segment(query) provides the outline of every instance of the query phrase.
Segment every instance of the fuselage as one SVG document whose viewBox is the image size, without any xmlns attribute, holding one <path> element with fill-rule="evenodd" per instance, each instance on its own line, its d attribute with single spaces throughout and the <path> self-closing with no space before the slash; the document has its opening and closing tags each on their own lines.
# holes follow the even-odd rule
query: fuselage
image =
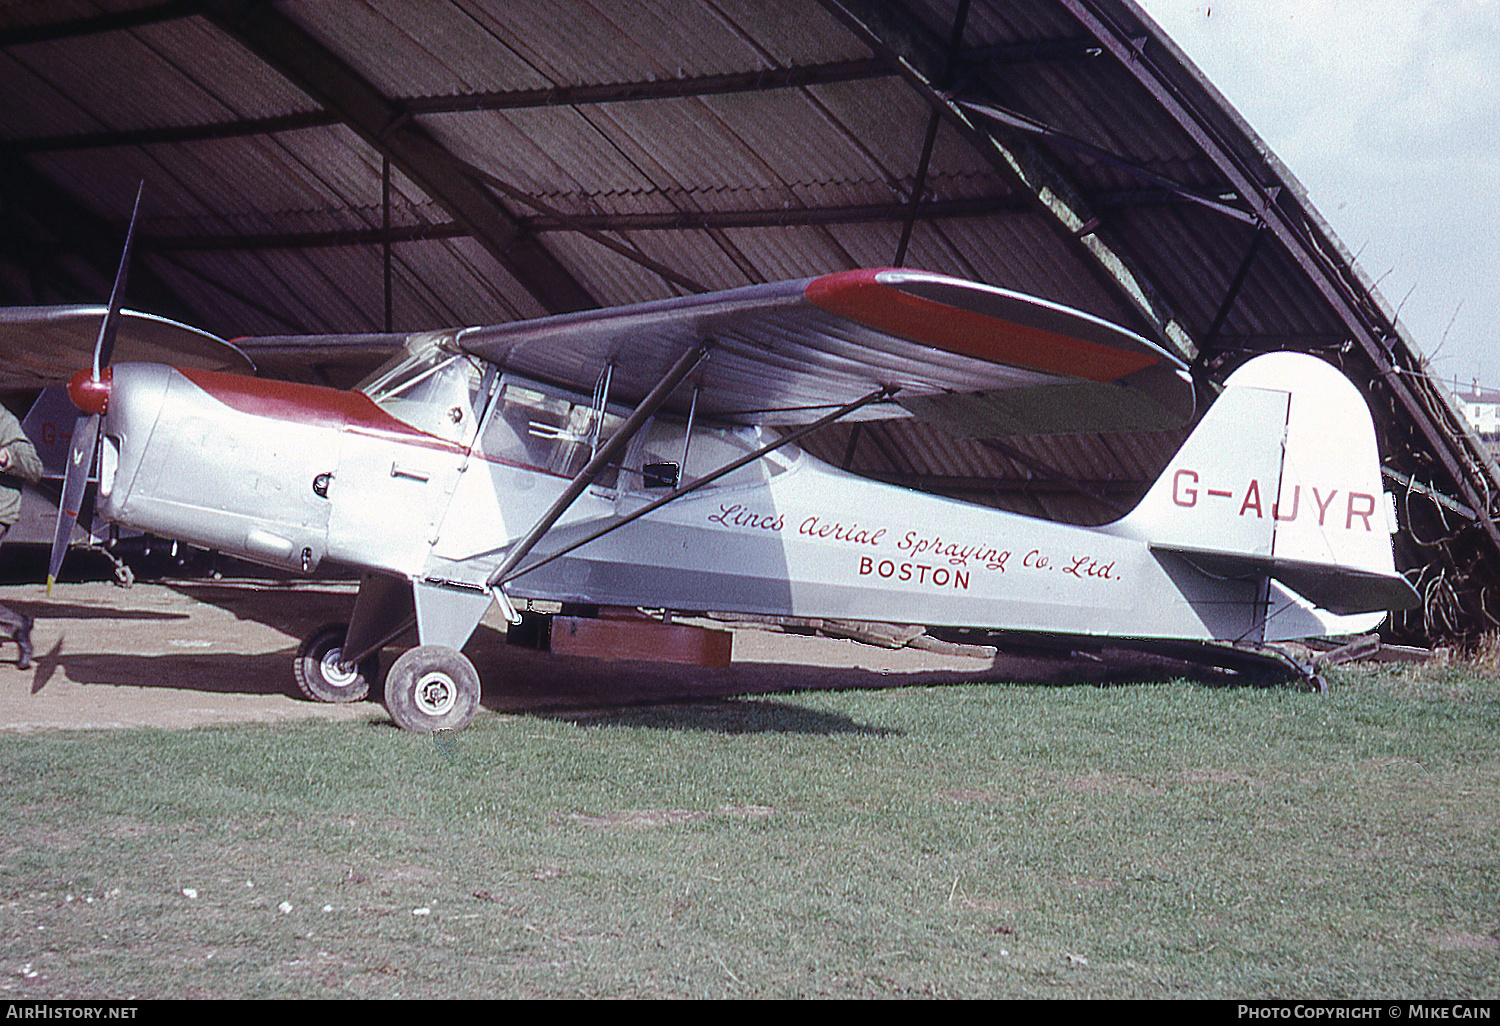
<svg viewBox="0 0 1500 1026">
<path fill-rule="evenodd" d="M 271 565 L 308 573 L 326 561 L 409 579 L 480 588 L 506 552 L 562 492 L 595 439 L 587 400 L 555 393 L 533 382 L 487 377 L 477 362 L 457 358 L 373 395 L 148 364 L 117 364 L 104 429 L 100 510 L 114 522 Z M 858 478 L 799 452 L 777 452 L 510 582 L 509 593 L 521 598 L 699 611 L 714 610 L 1145 638 L 1264 640 L 1268 604 L 1277 605 L 1274 637 L 1320 635 L 1326 628 L 1309 609 L 1264 577 L 1225 581 L 1157 552 L 1125 522 L 1096 529 L 1053 523 Z M 631 446 L 621 469 L 584 492 L 537 548 L 530 563 L 664 493 L 648 468 L 666 466 L 689 482 L 773 437 L 759 428 L 696 430 L 685 448 L 682 425 L 660 421 Z"/>
</svg>

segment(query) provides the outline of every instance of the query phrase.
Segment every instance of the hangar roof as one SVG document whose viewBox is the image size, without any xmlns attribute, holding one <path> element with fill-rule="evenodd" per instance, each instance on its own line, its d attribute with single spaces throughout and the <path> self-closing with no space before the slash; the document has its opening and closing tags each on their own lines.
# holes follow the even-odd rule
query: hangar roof
<svg viewBox="0 0 1500 1026">
<path fill-rule="evenodd" d="M 1479 563 L 1500 568 L 1494 469 L 1448 406 L 1388 308 L 1264 144 L 1132 0 L 350 0 L 334 3 L 240 0 L 0 0 L 0 304 L 96 301 L 106 294 L 136 181 L 145 179 L 147 199 L 129 302 L 227 336 L 396 331 L 487 323 L 870 266 L 915 266 L 1039 295 L 1121 323 L 1176 350 L 1210 380 L 1255 350 L 1293 348 L 1325 355 L 1366 385 L 1394 471 L 1419 498 L 1415 521 L 1468 512 L 1435 561 L 1460 622 L 1483 622 L 1486 599 L 1455 584 Z M 1129 504 L 1180 441 L 1180 433 L 959 441 L 908 425 L 832 430 L 814 449 L 862 471 L 1052 517 L 1099 522 Z M 1424 572 L 1433 555 L 1411 540 L 1402 560 Z"/>
</svg>

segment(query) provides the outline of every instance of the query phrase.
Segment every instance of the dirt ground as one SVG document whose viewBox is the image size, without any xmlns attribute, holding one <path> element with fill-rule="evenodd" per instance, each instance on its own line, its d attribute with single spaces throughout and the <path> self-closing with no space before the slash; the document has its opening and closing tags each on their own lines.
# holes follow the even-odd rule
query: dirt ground
<svg viewBox="0 0 1500 1026">
<path fill-rule="evenodd" d="M 49 598 L 40 585 L 0 585 L 0 602 L 34 617 L 35 665 L 25 672 L 15 668 L 15 645 L 0 642 L 0 730 L 150 726 L 176 728 L 216 723 L 267 722 L 311 718 L 335 720 L 386 718 L 384 708 L 372 702 L 330 706 L 303 700 L 292 681 L 291 662 L 302 637 L 322 624 L 347 619 L 356 588 L 352 583 L 223 580 L 141 584 L 125 590 L 106 583 L 58 584 Z M 992 660 L 877 648 L 843 640 L 789 635 L 748 628 L 735 630 L 733 666 L 711 669 L 555 656 L 504 645 L 503 623 L 492 612 L 466 649 L 485 682 L 484 706 L 497 712 L 544 708 L 584 708 L 808 689 L 885 687 L 996 678 Z M 400 651 L 391 649 L 384 665 Z"/>
</svg>

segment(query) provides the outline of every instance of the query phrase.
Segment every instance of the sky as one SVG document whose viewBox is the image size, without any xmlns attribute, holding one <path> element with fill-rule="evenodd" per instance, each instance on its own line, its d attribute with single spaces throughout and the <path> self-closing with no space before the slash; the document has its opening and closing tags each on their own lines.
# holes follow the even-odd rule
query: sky
<svg viewBox="0 0 1500 1026">
<path fill-rule="evenodd" d="M 1439 377 L 1500 388 L 1500 13 L 1500 0 L 1137 0 L 1235 108 L 1306 189 L 1311 202 L 1385 297 Z"/>
</svg>

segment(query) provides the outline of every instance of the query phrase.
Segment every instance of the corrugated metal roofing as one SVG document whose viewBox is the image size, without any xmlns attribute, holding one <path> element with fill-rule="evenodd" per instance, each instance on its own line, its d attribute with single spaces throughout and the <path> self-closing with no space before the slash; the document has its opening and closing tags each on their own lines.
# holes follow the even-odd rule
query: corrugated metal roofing
<svg viewBox="0 0 1500 1026">
<path fill-rule="evenodd" d="M 387 247 L 395 330 L 511 320 L 587 303 L 616 304 L 898 261 L 1024 291 L 1086 310 L 1185 349 L 1207 378 L 1221 375 L 1255 348 L 1302 348 L 1336 359 L 1360 381 L 1380 415 L 1393 470 L 1483 514 L 1496 490 L 1458 422 L 1424 388 L 1424 366 L 1373 289 L 1266 147 L 1130 0 L 467 0 L 161 4 L 155 0 L 0 1 L 0 303 L 99 300 L 138 178 L 148 183 L 137 301 L 224 335 L 383 329 Z M 854 469 L 938 480 L 966 475 L 1004 483 L 975 498 L 1063 519 L 1098 520 L 1158 471 L 1177 436 L 1007 440 L 1018 461 L 977 443 L 940 438 L 918 425 L 884 426 L 855 448 Z M 1457 589 L 1472 623 L 1499 609 L 1500 530 L 1480 515 L 1438 550 L 1410 542 L 1401 557 L 1420 573 L 1436 558 L 1443 587 L 1483 566 L 1482 582 Z M 815 443 L 841 462 L 848 429 Z M 1112 488 L 1100 502 L 1059 479 Z"/>
</svg>

